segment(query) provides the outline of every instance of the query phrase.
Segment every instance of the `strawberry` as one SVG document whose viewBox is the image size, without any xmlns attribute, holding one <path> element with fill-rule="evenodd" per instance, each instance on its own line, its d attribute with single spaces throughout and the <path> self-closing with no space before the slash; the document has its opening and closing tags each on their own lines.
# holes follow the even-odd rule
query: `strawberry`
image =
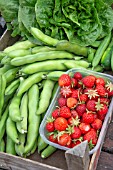
<svg viewBox="0 0 113 170">
<path fill-rule="evenodd" d="M 77 104 L 76 110 L 79 115 L 80 116 L 84 115 L 83 114 L 86 110 L 86 105 L 84 104 L 79 104 L 78 106 Z"/>
<path fill-rule="evenodd" d="M 109 102 L 110 104 L 110 99 L 102 97 L 100 97 L 100 103 L 102 104 L 106 104 L 108 107 Z"/>
<path fill-rule="evenodd" d="M 79 120 L 78 115 L 76 118 L 70 117 L 68 120 L 68 124 L 72 126 L 78 126 L 80 123 L 80 118 Z"/>
<path fill-rule="evenodd" d="M 105 86 L 107 91 L 108 91 L 109 96 L 113 96 L 113 83 L 109 82 L 107 82 Z"/>
<path fill-rule="evenodd" d="M 49 132 L 53 132 L 55 128 L 54 125 L 54 119 L 52 118 L 48 118 L 47 121 L 46 126 L 46 130 Z"/>
<path fill-rule="evenodd" d="M 103 78 L 99 77 L 100 78 L 96 78 L 95 84 L 98 85 L 100 85 L 105 86 L 105 82 Z"/>
<path fill-rule="evenodd" d="M 93 100 L 98 99 L 99 96 L 97 90 L 91 89 L 87 89 L 87 92 L 86 90 L 85 95 L 86 93 L 89 99 L 95 99 Z"/>
<path fill-rule="evenodd" d="M 71 78 L 71 86 L 72 88 L 76 87 L 78 83 L 76 79 L 75 78 Z"/>
<path fill-rule="evenodd" d="M 71 111 L 71 116 L 74 118 L 78 117 L 79 119 L 80 117 L 76 110 L 74 109 L 72 110 Z"/>
<path fill-rule="evenodd" d="M 58 82 L 59 86 L 62 86 L 60 87 L 65 86 L 70 86 L 71 84 L 71 77 L 67 74 L 63 74 L 59 77 Z"/>
<path fill-rule="evenodd" d="M 82 81 L 85 86 L 90 88 L 94 86 L 96 78 L 94 77 L 96 76 L 90 75 L 86 76 L 82 79 Z"/>
<path fill-rule="evenodd" d="M 72 148 L 80 144 L 82 142 L 79 140 L 75 141 L 74 140 L 71 144 L 71 148 Z"/>
<path fill-rule="evenodd" d="M 64 106 L 60 108 L 60 117 L 67 118 L 71 117 L 71 112 L 69 107 L 65 106 Z"/>
<path fill-rule="evenodd" d="M 75 74 L 74 72 L 74 78 L 78 80 L 81 80 L 82 78 L 82 74 L 80 72 L 76 72 Z"/>
<path fill-rule="evenodd" d="M 88 130 L 89 132 L 91 128 L 90 124 L 83 123 L 82 122 L 79 126 L 80 129 L 82 134 L 84 134 L 88 132 Z"/>
<path fill-rule="evenodd" d="M 108 108 L 106 104 L 103 104 L 102 108 L 99 110 L 97 112 L 98 115 L 106 115 L 108 111 Z"/>
<path fill-rule="evenodd" d="M 64 86 L 66 87 L 61 87 L 60 92 L 61 95 L 66 98 L 71 96 L 72 92 L 71 88 L 68 86 Z"/>
<path fill-rule="evenodd" d="M 67 146 L 68 147 L 71 143 L 71 138 L 69 134 L 65 133 L 61 134 L 58 138 L 58 144 L 60 144 L 62 146 Z"/>
<path fill-rule="evenodd" d="M 74 126 L 72 129 L 72 131 L 71 135 L 70 135 L 72 139 L 77 139 L 81 137 L 81 129 L 80 131 L 79 127 Z"/>
<path fill-rule="evenodd" d="M 51 134 L 48 139 L 50 139 L 48 140 L 55 143 L 59 143 L 57 141 L 57 136 L 53 134 Z"/>
<path fill-rule="evenodd" d="M 84 112 L 82 118 L 84 123 L 88 123 L 88 124 L 92 123 L 95 119 L 94 114 L 91 112 Z"/>
<path fill-rule="evenodd" d="M 104 87 L 101 85 L 97 85 L 95 89 L 96 91 L 97 89 L 98 94 L 103 97 L 106 95 L 106 91 Z"/>
<path fill-rule="evenodd" d="M 96 110 L 96 101 L 94 100 L 88 100 L 86 104 L 86 108 L 90 111 L 91 111 L 95 112 Z"/>
<path fill-rule="evenodd" d="M 94 129 L 99 130 L 102 126 L 102 121 L 101 120 L 97 118 L 98 119 L 95 119 L 93 123 L 91 125 Z"/>
<path fill-rule="evenodd" d="M 79 97 L 79 93 L 80 93 L 78 89 L 72 89 L 72 92 L 71 97 L 78 99 Z"/>
<path fill-rule="evenodd" d="M 52 117 L 55 119 L 58 117 L 60 112 L 59 109 L 55 109 L 52 113 Z"/>
<path fill-rule="evenodd" d="M 80 100 L 80 102 L 84 103 L 88 100 L 88 96 L 85 94 L 81 94 L 79 98 Z"/>
<path fill-rule="evenodd" d="M 58 103 L 59 107 L 67 106 L 66 105 L 67 99 L 63 97 L 61 97 L 58 99 Z"/>
<path fill-rule="evenodd" d="M 73 98 L 74 97 L 70 97 L 68 98 L 67 99 L 67 106 L 70 108 L 74 108 L 77 104 L 77 99 Z"/>
<path fill-rule="evenodd" d="M 97 113 L 98 117 L 96 117 L 102 121 L 104 120 L 106 115 L 102 114 L 98 114 Z"/>
<path fill-rule="evenodd" d="M 97 134 L 95 130 L 93 129 L 92 129 L 84 135 L 83 138 L 84 142 L 86 139 L 87 141 L 92 143 L 94 146 L 97 142 Z"/>
<path fill-rule="evenodd" d="M 62 117 L 59 117 L 55 119 L 54 124 L 55 129 L 59 131 L 63 131 L 66 130 L 67 126 L 68 128 L 68 123 L 66 119 Z"/>
</svg>

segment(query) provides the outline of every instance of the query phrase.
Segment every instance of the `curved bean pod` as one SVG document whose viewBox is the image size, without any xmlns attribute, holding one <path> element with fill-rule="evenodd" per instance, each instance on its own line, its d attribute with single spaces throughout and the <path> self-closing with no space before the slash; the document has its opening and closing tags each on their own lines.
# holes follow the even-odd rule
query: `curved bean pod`
<svg viewBox="0 0 113 170">
<path fill-rule="evenodd" d="M 13 154 L 11 155 L 16 155 L 15 146 L 15 144 L 13 140 L 7 135 L 6 144 L 6 153 Z"/>
</svg>

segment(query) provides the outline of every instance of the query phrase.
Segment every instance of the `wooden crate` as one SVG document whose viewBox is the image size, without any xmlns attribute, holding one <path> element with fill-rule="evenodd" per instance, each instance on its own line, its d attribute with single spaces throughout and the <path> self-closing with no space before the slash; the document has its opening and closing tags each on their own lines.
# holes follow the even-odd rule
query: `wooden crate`
<svg viewBox="0 0 113 170">
<path fill-rule="evenodd" d="M 78 146 L 73 149 L 67 150 L 69 151 L 58 150 L 48 158 L 44 159 L 41 158 L 37 151 L 32 155 L 27 158 L 22 158 L 18 156 L 14 156 L 6 153 L 0 152 L 0 168 L 10 170 L 53 170 L 96 170 L 97 164 L 103 143 L 102 141 L 101 145 L 97 151 L 91 156 L 89 156 L 88 151 L 89 151 L 88 148 L 87 142 L 83 142 L 83 150 L 81 150 L 81 146 Z M 12 38 L 11 36 L 11 32 L 6 30 L 6 31 L 0 40 L 0 51 L 1 51 L 8 46 L 9 46 L 13 44 L 17 41 L 18 41 L 19 37 Z M 103 137 L 103 142 L 109 124 L 110 122 L 110 120 L 109 120 L 106 127 L 104 136 Z M 80 149 L 82 154 L 80 157 L 80 153 L 78 153 L 78 149 L 80 152 Z M 112 115 L 112 110 L 111 112 L 111 117 Z M 83 151 L 84 149 L 84 153 Z"/>
</svg>

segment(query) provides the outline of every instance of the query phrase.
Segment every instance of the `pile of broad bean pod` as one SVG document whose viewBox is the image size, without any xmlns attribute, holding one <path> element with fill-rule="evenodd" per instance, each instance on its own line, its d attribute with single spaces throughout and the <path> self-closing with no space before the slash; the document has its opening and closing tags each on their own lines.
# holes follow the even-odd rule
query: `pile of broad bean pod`
<svg viewBox="0 0 113 170">
<path fill-rule="evenodd" d="M 29 41 L 27 40 L 18 42 L 11 46 L 4 49 L 4 51 L 0 52 L 0 59 L 1 63 L 0 74 L 0 151 L 1 151 L 15 155 L 18 155 L 22 157 L 26 157 L 34 153 L 38 148 L 38 153 L 42 152 L 41 153 L 41 158 L 46 158 L 57 149 L 46 144 L 40 136 L 39 131 L 40 124 L 43 117 L 46 112 L 55 93 L 58 86 L 57 80 L 63 73 L 69 69 L 74 68 L 82 68 L 91 69 L 90 64 L 87 59 L 89 53 L 89 48 L 71 44 L 67 41 L 59 41 L 45 35 L 34 27 L 31 31 L 33 35 L 37 38 L 42 42 L 43 46 L 37 46 Z M 97 71 L 102 71 L 103 69 L 100 65 L 94 68 Z"/>
</svg>

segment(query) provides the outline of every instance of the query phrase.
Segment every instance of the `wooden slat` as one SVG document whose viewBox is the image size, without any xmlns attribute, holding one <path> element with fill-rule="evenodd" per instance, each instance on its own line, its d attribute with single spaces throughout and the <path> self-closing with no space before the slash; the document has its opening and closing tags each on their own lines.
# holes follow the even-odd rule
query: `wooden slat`
<svg viewBox="0 0 113 170">
<path fill-rule="evenodd" d="M 100 157 L 97 168 L 96 170 L 113 170 L 113 155 L 106 152 L 101 152 Z"/>
</svg>

